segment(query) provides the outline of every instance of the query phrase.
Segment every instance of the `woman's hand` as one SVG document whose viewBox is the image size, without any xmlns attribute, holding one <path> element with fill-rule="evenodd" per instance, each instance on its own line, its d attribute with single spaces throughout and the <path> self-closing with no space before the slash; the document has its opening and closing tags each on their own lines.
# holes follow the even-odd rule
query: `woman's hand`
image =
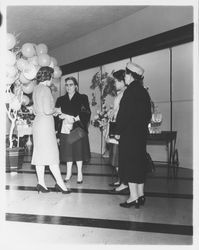
<svg viewBox="0 0 199 250">
<path fill-rule="evenodd" d="M 75 117 L 70 115 L 64 114 L 63 113 L 60 115 L 59 116 L 60 119 L 64 119 L 66 123 L 71 124 L 73 124 L 75 120 Z"/>
<path fill-rule="evenodd" d="M 120 138 L 120 135 L 116 135 L 113 137 L 117 140 L 121 139 Z"/>
<path fill-rule="evenodd" d="M 61 109 L 62 108 L 55 108 L 55 111 L 53 115 L 55 116 L 60 115 L 62 114 Z"/>
</svg>

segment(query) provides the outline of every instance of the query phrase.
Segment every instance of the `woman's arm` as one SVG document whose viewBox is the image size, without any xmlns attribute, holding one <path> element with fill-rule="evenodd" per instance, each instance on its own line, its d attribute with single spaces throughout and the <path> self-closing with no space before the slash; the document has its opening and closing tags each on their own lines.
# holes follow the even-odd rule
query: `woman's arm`
<svg viewBox="0 0 199 250">
<path fill-rule="evenodd" d="M 53 115 L 55 112 L 54 104 L 53 99 L 51 92 L 49 88 L 46 88 L 44 93 L 42 103 L 43 111 L 45 115 Z"/>
<path fill-rule="evenodd" d="M 88 97 L 87 95 L 82 95 L 81 98 L 81 104 L 79 116 L 79 120 L 87 127 L 88 122 L 89 123 L 91 115 L 91 112 L 89 104 Z"/>
</svg>

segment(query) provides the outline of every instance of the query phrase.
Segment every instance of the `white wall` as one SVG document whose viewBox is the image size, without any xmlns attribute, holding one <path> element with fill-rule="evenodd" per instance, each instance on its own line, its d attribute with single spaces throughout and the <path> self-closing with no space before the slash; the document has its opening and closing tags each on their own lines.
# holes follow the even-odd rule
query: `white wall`
<svg viewBox="0 0 199 250">
<path fill-rule="evenodd" d="M 50 51 L 50 54 L 55 57 L 58 61 L 60 66 L 69 63 L 115 48 L 130 43 L 170 30 L 174 29 L 193 22 L 193 8 L 188 6 L 150 6 L 127 17 L 120 20 L 101 29 L 97 30 L 70 43 L 62 46 L 54 50 Z"/>
</svg>

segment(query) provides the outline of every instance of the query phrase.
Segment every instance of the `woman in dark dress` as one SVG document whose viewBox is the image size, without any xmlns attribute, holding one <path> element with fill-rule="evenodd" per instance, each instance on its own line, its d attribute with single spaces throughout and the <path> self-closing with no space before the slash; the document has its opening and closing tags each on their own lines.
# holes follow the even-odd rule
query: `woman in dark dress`
<svg viewBox="0 0 199 250">
<path fill-rule="evenodd" d="M 137 208 L 145 202 L 144 191 L 144 184 L 147 171 L 146 166 L 147 166 L 146 149 L 147 138 L 148 130 L 148 124 L 151 118 L 151 108 L 150 97 L 147 91 L 143 86 L 143 77 L 144 69 L 138 65 L 131 62 L 129 62 L 126 67 L 125 82 L 128 86 L 124 93 L 120 103 L 120 107 L 118 113 L 116 121 L 117 127 L 116 129 L 118 136 L 115 137 L 119 139 L 119 175 L 121 182 L 129 184 L 130 195 L 126 202 L 120 204 L 120 206 L 125 207 L 129 207 L 134 206 Z"/>
<path fill-rule="evenodd" d="M 90 118 L 91 113 L 88 99 L 87 95 L 81 94 L 78 91 L 78 83 L 75 77 L 69 77 L 65 79 L 66 94 L 58 98 L 56 102 L 56 107 L 61 109 L 62 114 L 59 118 L 63 119 L 60 136 L 60 161 L 66 162 L 67 166 L 67 172 L 65 182 L 69 181 L 72 175 L 72 165 L 75 161 L 77 165 L 77 183 L 80 184 L 83 182 L 83 178 L 82 169 L 83 161 L 88 161 L 90 158 L 90 149 L 88 137 L 88 126 Z M 71 130 L 78 126 L 82 128 L 86 131 L 86 136 L 82 138 L 76 142 L 71 145 L 68 140 Z"/>
</svg>

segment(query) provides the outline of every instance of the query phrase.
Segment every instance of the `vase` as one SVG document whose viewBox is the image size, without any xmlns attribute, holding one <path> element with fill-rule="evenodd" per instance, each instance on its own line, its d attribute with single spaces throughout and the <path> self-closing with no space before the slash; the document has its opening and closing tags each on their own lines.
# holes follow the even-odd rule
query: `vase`
<svg viewBox="0 0 199 250">
<path fill-rule="evenodd" d="M 16 147 L 14 148 L 6 148 L 6 170 L 11 171 L 17 171 L 22 168 L 24 156 L 24 148 L 20 147 Z"/>
</svg>

